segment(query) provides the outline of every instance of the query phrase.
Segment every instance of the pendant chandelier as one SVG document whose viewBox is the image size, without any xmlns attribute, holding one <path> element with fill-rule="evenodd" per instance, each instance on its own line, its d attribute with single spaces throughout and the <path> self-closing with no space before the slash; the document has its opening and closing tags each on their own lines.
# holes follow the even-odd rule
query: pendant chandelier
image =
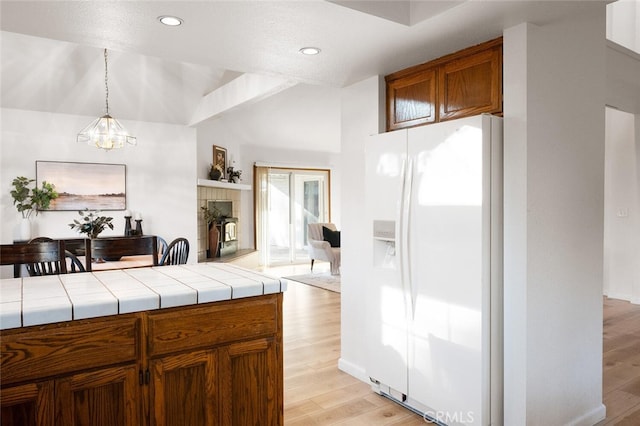
<svg viewBox="0 0 640 426">
<path fill-rule="evenodd" d="M 105 115 L 96 119 L 81 131 L 77 136 L 77 142 L 83 142 L 101 149 L 108 150 L 122 148 L 125 144 L 136 145 L 137 141 L 136 137 L 130 136 L 120 123 L 114 118 L 109 115 L 109 107 L 108 98 L 109 94 L 108 85 L 107 49 L 104 49 L 105 73 L 105 90 L 106 94 L 105 101 Z"/>
</svg>

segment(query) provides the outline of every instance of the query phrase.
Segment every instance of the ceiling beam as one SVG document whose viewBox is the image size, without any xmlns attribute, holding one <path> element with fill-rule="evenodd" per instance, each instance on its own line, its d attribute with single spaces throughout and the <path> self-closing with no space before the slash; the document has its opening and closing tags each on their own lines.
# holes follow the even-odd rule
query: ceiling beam
<svg viewBox="0 0 640 426">
<path fill-rule="evenodd" d="M 293 80 L 277 77 L 246 73 L 204 96 L 200 101 L 190 121 L 189 126 L 194 126 L 204 121 L 243 105 L 258 101 L 298 84 Z"/>
</svg>

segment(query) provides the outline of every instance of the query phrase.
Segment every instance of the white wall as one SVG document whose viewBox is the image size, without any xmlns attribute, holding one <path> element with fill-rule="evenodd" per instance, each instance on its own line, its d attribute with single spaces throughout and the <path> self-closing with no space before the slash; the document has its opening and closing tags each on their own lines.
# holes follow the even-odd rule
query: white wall
<svg viewBox="0 0 640 426">
<path fill-rule="evenodd" d="M 196 196 L 196 171 L 194 167 L 196 160 L 196 131 L 184 126 L 142 122 L 120 121 L 127 130 L 138 139 L 138 146 L 107 152 L 76 142 L 76 134 L 96 117 L 92 117 L 9 109 L 2 109 L 0 190 L 0 239 L 3 244 L 11 243 L 14 238 L 19 215 L 15 209 L 9 192 L 14 177 L 23 175 L 35 179 L 35 160 L 127 164 L 127 208 L 142 215 L 143 233 L 162 236 L 168 241 L 180 236 L 187 237 L 192 244 L 196 244 L 196 222 L 194 218 L 197 205 Z M 40 213 L 34 220 L 33 235 L 43 235 L 60 238 L 79 236 L 67 225 L 78 216 L 77 212 L 63 212 L 54 211 Z M 114 218 L 115 230 L 105 230 L 101 236 L 123 235 L 124 223 L 122 212 L 114 211 L 108 214 Z M 195 249 L 190 252 L 190 262 L 195 260 Z"/>
<path fill-rule="evenodd" d="M 640 142 L 636 137 L 634 122 L 634 115 L 607 107 L 606 112 L 605 198 L 604 271 L 604 294 L 611 297 L 640 303 L 640 239 L 640 212 L 637 207 L 640 202 L 640 171 L 638 165 Z"/>
<path fill-rule="evenodd" d="M 505 199 L 504 297 L 505 425 L 591 425 L 604 418 L 605 410 L 602 404 L 602 317 L 604 165 L 605 4 L 582 3 L 584 15 L 540 27 L 524 24 L 506 30 L 504 35 Z"/>
<path fill-rule="evenodd" d="M 343 230 L 341 238 L 341 356 L 339 362 L 339 368 L 367 383 L 370 382 L 364 370 L 364 362 L 366 358 L 365 325 L 367 307 L 363 304 L 363 295 L 367 290 L 368 283 L 364 281 L 362 272 L 368 263 L 362 257 L 362 242 L 371 237 L 371 230 L 366 228 L 362 220 L 365 189 L 365 148 L 369 135 L 377 134 L 384 131 L 383 109 L 384 105 L 384 79 L 376 76 L 342 89 L 342 157 L 343 161 L 342 200 L 342 210 Z"/>
</svg>

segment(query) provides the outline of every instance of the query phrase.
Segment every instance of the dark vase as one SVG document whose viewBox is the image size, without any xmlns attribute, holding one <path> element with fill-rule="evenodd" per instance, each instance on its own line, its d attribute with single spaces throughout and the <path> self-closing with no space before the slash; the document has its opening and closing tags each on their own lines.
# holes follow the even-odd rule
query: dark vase
<svg viewBox="0 0 640 426">
<path fill-rule="evenodd" d="M 217 226 L 215 224 L 211 224 L 209 230 L 209 258 L 213 258 L 217 257 L 218 253 L 219 243 L 220 237 L 220 233 Z"/>
<path fill-rule="evenodd" d="M 210 180 L 215 180 L 215 181 L 219 180 L 221 176 L 221 172 L 220 171 L 216 169 L 212 169 L 209 173 Z"/>
</svg>

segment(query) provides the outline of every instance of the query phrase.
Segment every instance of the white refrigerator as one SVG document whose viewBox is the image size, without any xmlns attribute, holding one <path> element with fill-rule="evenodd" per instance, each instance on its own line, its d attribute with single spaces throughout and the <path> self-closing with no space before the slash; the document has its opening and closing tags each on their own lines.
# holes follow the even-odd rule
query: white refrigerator
<svg viewBox="0 0 640 426">
<path fill-rule="evenodd" d="M 367 350 L 366 372 L 374 390 L 442 425 L 500 425 L 502 421 L 502 118 L 487 114 L 371 136 L 366 145 L 366 193 L 365 218 L 370 235 L 366 242 L 367 270 L 363 271 L 368 283 L 365 299 L 367 308 L 366 334 Z"/>
</svg>

